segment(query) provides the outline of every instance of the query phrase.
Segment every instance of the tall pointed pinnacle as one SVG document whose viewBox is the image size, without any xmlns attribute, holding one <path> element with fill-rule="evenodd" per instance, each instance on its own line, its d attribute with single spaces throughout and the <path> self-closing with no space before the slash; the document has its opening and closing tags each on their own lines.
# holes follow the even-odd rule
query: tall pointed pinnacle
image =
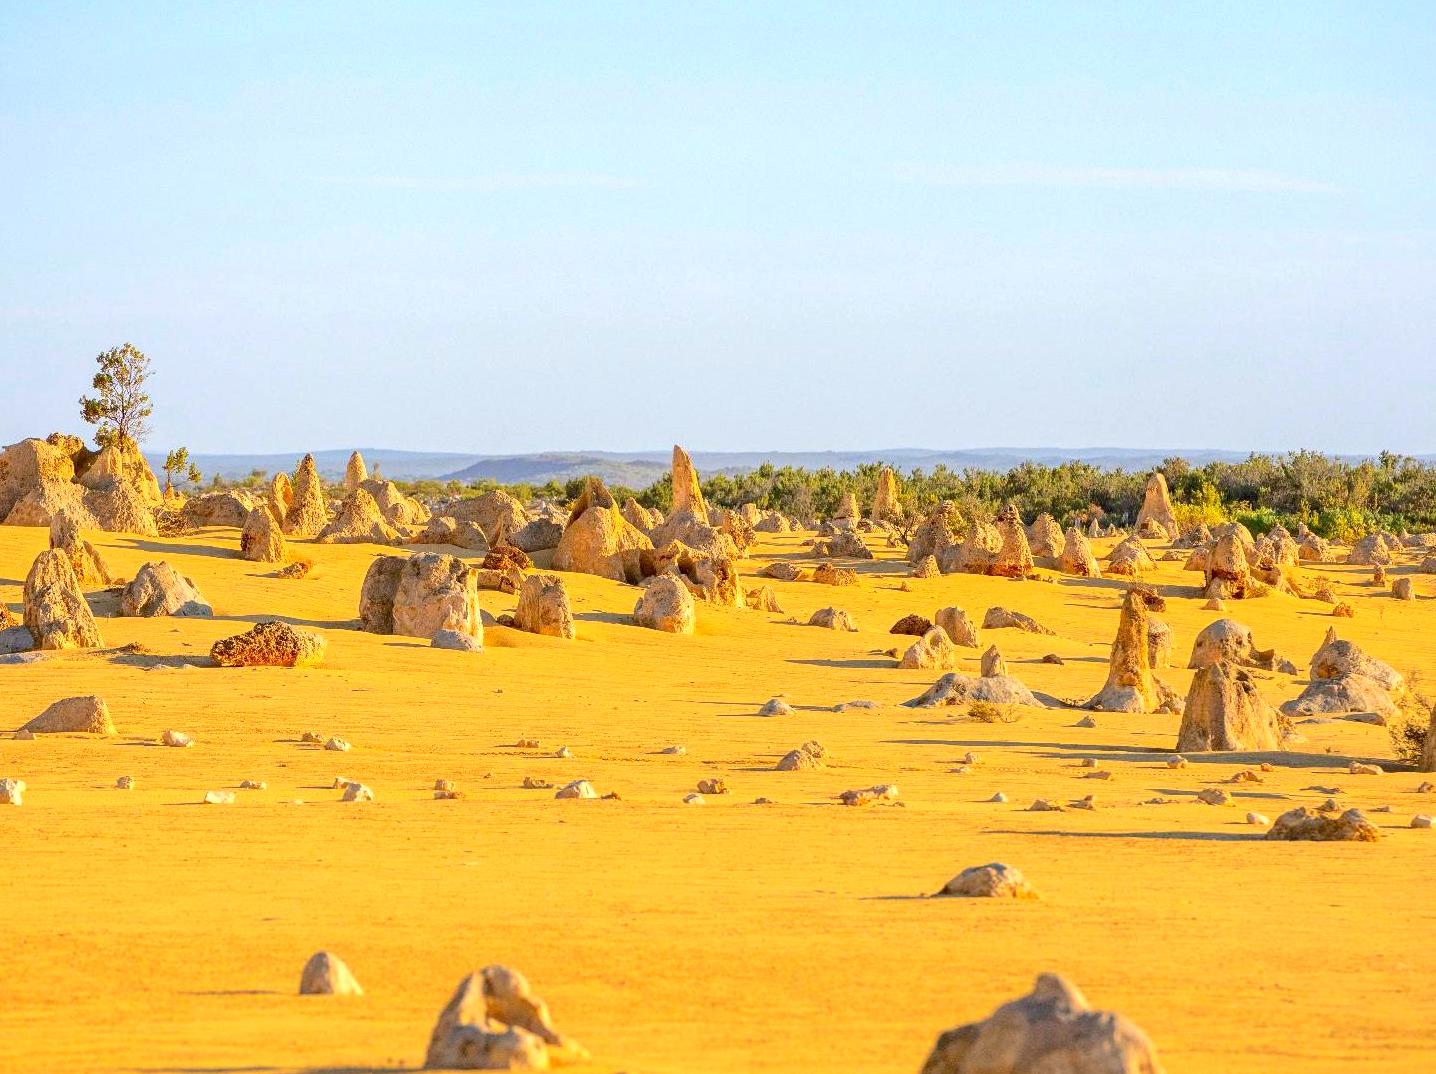
<svg viewBox="0 0 1436 1074">
<path fill-rule="evenodd" d="M 672 465 L 673 515 L 687 509 L 698 520 L 705 524 L 710 524 L 708 510 L 702 494 L 698 475 L 688 454 L 681 446 L 675 444 L 673 448 Z"/>
</svg>

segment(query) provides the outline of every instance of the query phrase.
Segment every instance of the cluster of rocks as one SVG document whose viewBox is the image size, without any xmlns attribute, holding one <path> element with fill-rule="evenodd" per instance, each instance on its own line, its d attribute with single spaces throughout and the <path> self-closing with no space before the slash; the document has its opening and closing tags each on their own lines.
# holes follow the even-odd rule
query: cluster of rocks
<svg viewBox="0 0 1436 1074">
<path fill-rule="evenodd" d="M 56 433 L 45 439 L 30 438 L 0 449 L 0 522 L 9 525 L 50 527 L 61 513 L 69 515 L 76 529 L 131 533 L 146 536 L 158 535 L 156 513 L 164 504 L 157 480 L 136 444 L 131 440 L 109 442 L 97 452 L 88 448 L 79 438 Z"/>
<path fill-rule="evenodd" d="M 1404 677 L 1388 664 L 1370 657 L 1354 642 L 1338 638 L 1334 628 L 1329 628 L 1322 644 L 1313 656 L 1309 668 L 1309 683 L 1299 696 L 1283 705 L 1281 710 L 1288 716 L 1321 716 L 1360 712 L 1371 714 L 1383 723 L 1396 716 L 1408 689 Z"/>
</svg>

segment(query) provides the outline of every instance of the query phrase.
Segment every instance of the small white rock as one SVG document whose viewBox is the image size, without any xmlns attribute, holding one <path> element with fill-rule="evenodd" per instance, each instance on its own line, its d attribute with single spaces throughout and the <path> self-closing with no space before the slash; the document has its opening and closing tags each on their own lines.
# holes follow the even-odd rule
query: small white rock
<svg viewBox="0 0 1436 1074">
<path fill-rule="evenodd" d="M 1420 828 L 1429 829 L 1433 827 L 1433 819 L 1430 815 L 1418 814 L 1412 817 L 1410 824 L 1410 828 Z"/>
<path fill-rule="evenodd" d="M 1246 815 L 1246 821 L 1249 825 L 1262 826 L 1267 826 L 1271 823 L 1265 815 L 1255 812 L 1248 812 Z"/>
<path fill-rule="evenodd" d="M 236 799 L 235 793 L 231 791 L 219 790 L 207 792 L 202 801 L 206 804 L 232 804 Z"/>
<path fill-rule="evenodd" d="M 188 748 L 194 745 L 193 737 L 185 733 L 173 730 L 166 730 L 161 737 L 161 742 L 165 747 L 182 748 Z"/>
<path fill-rule="evenodd" d="M 26 787 L 25 781 L 13 778 L 2 778 L 0 782 L 0 804 L 21 805 Z"/>
<path fill-rule="evenodd" d="M 375 793 L 368 787 L 360 783 L 350 782 L 344 788 L 341 800 L 345 802 L 373 802 Z"/>
<path fill-rule="evenodd" d="M 1008 801 L 1008 797 L 1002 792 L 998 790 L 989 800 L 991 803 L 1005 803 Z"/>
</svg>

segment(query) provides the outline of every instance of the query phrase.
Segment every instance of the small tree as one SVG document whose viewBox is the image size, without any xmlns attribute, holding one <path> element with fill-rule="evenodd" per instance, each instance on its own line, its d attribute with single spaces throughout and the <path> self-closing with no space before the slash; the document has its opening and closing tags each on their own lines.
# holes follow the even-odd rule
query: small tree
<svg viewBox="0 0 1436 1074">
<path fill-rule="evenodd" d="M 191 465 L 189 454 L 186 447 L 178 447 L 167 454 L 164 461 L 163 470 L 165 474 L 167 485 L 173 486 L 176 475 L 184 476 L 187 470 L 192 474 L 198 471 Z"/>
<path fill-rule="evenodd" d="M 130 443 L 138 445 L 149 433 L 147 420 L 153 412 L 152 400 L 143 388 L 149 374 L 149 359 L 130 342 L 97 355 L 96 362 L 99 368 L 91 383 L 96 395 L 80 397 L 83 421 L 97 426 L 96 440 L 101 446 Z"/>
</svg>

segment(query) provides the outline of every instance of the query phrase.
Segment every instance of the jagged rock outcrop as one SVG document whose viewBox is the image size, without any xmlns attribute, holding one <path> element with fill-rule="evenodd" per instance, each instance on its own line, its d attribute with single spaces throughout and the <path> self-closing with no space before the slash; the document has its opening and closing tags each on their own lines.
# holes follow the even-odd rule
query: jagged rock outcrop
<svg viewBox="0 0 1436 1074">
<path fill-rule="evenodd" d="M 552 562 L 556 570 L 590 574 L 636 585 L 643 577 L 642 553 L 654 551 L 654 542 L 624 519 L 610 492 L 598 478 L 591 478 L 573 507 L 562 537 L 554 551 Z"/>
<path fill-rule="evenodd" d="M 955 504 L 950 501 L 943 501 L 929 512 L 927 516 L 914 528 L 908 542 L 907 562 L 915 564 L 928 556 L 934 556 L 941 565 L 945 553 L 958 542 L 956 531 L 963 523 Z"/>
<path fill-rule="evenodd" d="M 188 498 L 180 512 L 182 521 L 186 527 L 195 529 L 213 526 L 242 527 L 255 505 L 251 495 L 241 490 L 210 492 Z"/>
<path fill-rule="evenodd" d="M 662 513 L 639 504 L 635 498 L 630 496 L 625 501 L 621 510 L 625 519 L 636 528 L 646 533 L 650 531 L 664 520 Z"/>
<path fill-rule="evenodd" d="M 70 511 L 60 511 L 50 524 L 49 547 L 63 552 L 69 560 L 81 586 L 107 586 L 110 581 L 110 570 L 99 550 L 82 536 L 79 523 Z"/>
<path fill-rule="evenodd" d="M 533 574 L 525 578 L 519 591 L 519 597 L 513 623 L 517 629 L 536 634 L 567 639 L 576 637 L 575 624 L 566 589 L 561 578 L 554 574 Z"/>
<path fill-rule="evenodd" d="M 360 451 L 354 450 L 348 460 L 343 483 L 346 493 L 351 493 L 363 483 L 369 479 L 369 473 L 365 462 Z"/>
<path fill-rule="evenodd" d="M 251 509 L 244 521 L 240 537 L 240 554 L 243 559 L 253 562 L 282 563 L 289 559 L 288 548 L 283 529 L 270 504 L 264 504 Z"/>
<path fill-rule="evenodd" d="M 1079 577 L 1101 578 L 1102 573 L 1087 537 L 1074 525 L 1067 530 L 1064 539 L 1064 547 L 1059 557 L 1058 568 L 1062 573 Z"/>
<path fill-rule="evenodd" d="M 1170 687 L 1160 681 L 1152 672 L 1148 643 L 1148 619 L 1147 602 L 1140 592 L 1130 589 L 1124 599 L 1117 632 L 1110 654 L 1108 678 L 1103 688 L 1084 706 L 1099 711 L 1140 713 L 1181 712 L 1181 700 Z"/>
<path fill-rule="evenodd" d="M 43 523 L 12 520 L 8 517 L 19 501 L 31 494 L 39 494 L 43 489 L 72 486 L 75 478 L 75 466 L 71 455 L 45 440 L 30 438 L 5 447 L 0 453 L 0 519 L 11 525 L 49 525 L 48 517 Z"/>
<path fill-rule="evenodd" d="M 316 666 L 321 663 L 327 643 L 323 636 L 314 632 L 297 628 L 279 620 L 257 623 L 250 631 L 216 641 L 209 652 L 212 662 L 219 667 L 255 667 L 262 666 L 292 668 Z"/>
<path fill-rule="evenodd" d="M 103 528 L 86 505 L 83 487 L 77 484 L 46 481 L 26 491 L 3 518 L 6 525 L 17 526 L 50 526 L 61 514 L 70 516 L 82 529 L 94 531 Z"/>
<path fill-rule="evenodd" d="M 975 521 L 969 527 L 966 540 L 949 554 L 950 564 L 944 564 L 944 570 L 1004 577 L 1022 578 L 1032 573 L 1034 564 L 1025 529 L 1015 505 L 1009 503 L 999 514 L 992 525 Z"/>
<path fill-rule="evenodd" d="M 120 594 L 120 615 L 128 617 L 148 617 L 163 616 L 186 617 L 208 617 L 213 615 L 213 609 L 190 579 L 182 575 L 173 565 L 165 560 L 145 563 Z"/>
<path fill-rule="evenodd" d="M 750 609 L 763 612 L 774 613 L 779 613 L 783 611 L 776 594 L 771 586 L 765 585 L 745 591 L 745 604 Z"/>
<path fill-rule="evenodd" d="M 500 536 L 507 538 L 524 527 L 530 519 L 527 511 L 513 496 L 502 490 L 493 490 L 476 497 L 458 501 L 445 508 L 443 513 L 458 520 L 476 523 L 481 527 L 490 545 L 497 543 Z"/>
<path fill-rule="evenodd" d="M 159 535 L 153 508 L 133 485 L 117 479 L 112 479 L 84 494 L 85 505 L 102 531 L 152 536 Z"/>
<path fill-rule="evenodd" d="M 1150 475 L 1146 485 L 1143 504 L 1138 513 L 1136 523 L 1136 534 L 1149 539 L 1168 540 L 1178 537 L 1180 530 L 1170 497 L 1165 475 L 1159 470 Z"/>
<path fill-rule="evenodd" d="M 1398 715 L 1400 701 L 1408 691 L 1405 679 L 1389 665 L 1366 655 L 1354 642 L 1339 639 L 1332 628 L 1312 659 L 1309 670 L 1310 683 L 1297 698 L 1282 705 L 1281 711 L 1289 716 L 1315 716 L 1356 712 L 1371 712 L 1384 721 Z"/>
<path fill-rule="evenodd" d="M 378 478 L 371 478 L 360 483 L 356 488 L 366 490 L 373 498 L 383 519 L 390 525 L 396 527 L 410 527 L 421 526 L 430 520 L 431 512 L 422 502 L 405 494 L 391 481 Z"/>
<path fill-rule="evenodd" d="M 1257 751 L 1282 749 L 1283 721 L 1274 708 L 1265 700 L 1248 672 L 1234 664 L 1219 660 L 1202 666 L 1194 676 L 1186 700 L 1176 746 L 1177 753 L 1221 751 Z"/>
<path fill-rule="evenodd" d="M 402 535 L 385 517 L 379 505 L 365 486 L 354 488 L 342 502 L 333 520 L 319 530 L 315 539 L 320 543 L 337 543 L 341 544 L 360 543 L 393 544 L 402 542 Z"/>
<path fill-rule="evenodd" d="M 682 578 L 672 574 L 663 574 L 649 581 L 634 608 L 634 620 L 638 626 L 670 633 L 692 634 L 694 629 L 696 614 L 693 596 Z"/>
<path fill-rule="evenodd" d="M 675 541 L 699 554 L 717 559 L 736 557 L 739 553 L 739 542 L 715 525 L 700 490 L 698 476 L 686 452 L 675 444 L 673 451 L 672 472 L 674 495 L 672 508 L 665 519 L 653 527 L 648 535 L 654 547 L 659 549 Z M 627 524 L 620 513 L 619 518 Z"/>
<path fill-rule="evenodd" d="M 79 580 L 66 553 L 58 549 L 48 549 L 37 556 L 26 578 L 23 590 L 24 609 L 23 624 L 30 632 L 36 649 L 51 650 L 95 648 L 103 644 L 95 619 L 81 589 Z"/>
<path fill-rule="evenodd" d="M 293 500 L 284 518 L 284 530 L 287 536 L 303 539 L 316 537 L 328 524 L 329 518 L 324 492 L 313 455 L 307 453 L 300 462 L 292 482 Z"/>
<path fill-rule="evenodd" d="M 1060 976 L 1044 973 L 1037 978 L 1032 993 L 999 1007 L 987 1020 L 961 1025 L 942 1034 L 919 1074 L 1163 1074 L 1155 1047 L 1141 1029 L 1120 1014 L 1092 1010 L 1080 991 Z"/>
<path fill-rule="evenodd" d="M 122 441 L 115 441 L 104 445 L 88 466 L 76 470 L 78 482 L 90 490 L 108 490 L 119 484 L 132 491 L 141 509 L 146 513 L 163 504 L 163 496 L 156 478 L 135 441 L 127 438 Z"/>
<path fill-rule="evenodd" d="M 482 645 L 483 629 L 478 600 L 477 570 L 450 555 L 438 553 L 420 553 L 409 556 L 380 556 L 371 564 L 361 590 L 360 616 L 362 628 L 373 633 L 429 638 L 441 630 L 453 631 Z"/>
<path fill-rule="evenodd" d="M 552 1065 L 586 1060 L 588 1054 L 580 1045 L 555 1030 L 547 1004 L 534 994 L 523 975 L 505 966 L 492 965 L 466 977 L 441 1012 L 430 1038 L 424 1062 L 425 1069 L 548 1070 Z"/>
</svg>

